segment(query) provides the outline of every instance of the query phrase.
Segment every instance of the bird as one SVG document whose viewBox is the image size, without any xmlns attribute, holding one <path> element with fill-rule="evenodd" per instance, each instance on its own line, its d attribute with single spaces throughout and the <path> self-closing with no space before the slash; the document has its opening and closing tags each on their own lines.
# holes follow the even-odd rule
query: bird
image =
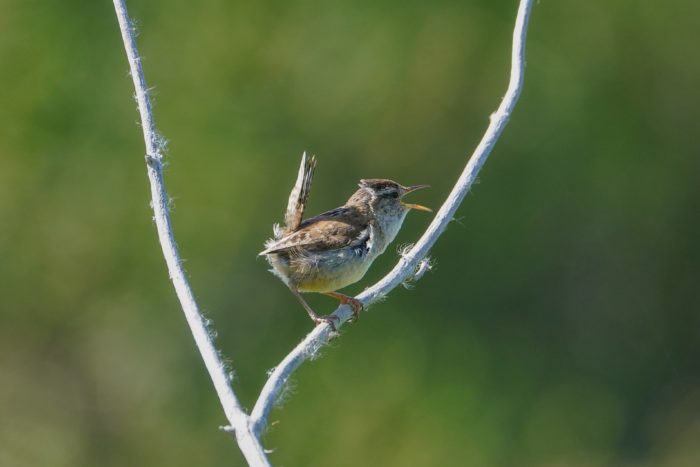
<svg viewBox="0 0 700 467">
<path fill-rule="evenodd" d="M 295 185 L 290 194 L 284 219 L 284 225 L 273 224 L 273 237 L 265 242 L 264 249 L 258 255 L 266 257 L 272 272 L 291 290 L 315 324 L 327 323 L 335 330 L 334 315 L 318 316 L 300 293 L 313 292 L 328 295 L 351 307 L 355 321 L 363 307 L 362 301 L 336 291 L 360 280 L 377 257 L 382 254 L 397 235 L 409 210 L 433 211 L 423 205 L 406 203 L 401 199 L 407 194 L 430 186 L 426 185 L 404 186 L 389 179 L 361 179 L 358 188 L 344 205 L 307 219 L 303 219 L 317 162 L 315 156 L 308 157 L 304 151 Z"/>
</svg>

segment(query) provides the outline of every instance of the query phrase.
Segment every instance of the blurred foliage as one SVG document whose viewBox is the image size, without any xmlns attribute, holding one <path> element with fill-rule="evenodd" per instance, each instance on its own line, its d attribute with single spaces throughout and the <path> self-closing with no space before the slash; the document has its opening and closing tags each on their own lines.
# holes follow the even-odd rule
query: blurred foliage
<svg viewBox="0 0 700 467">
<path fill-rule="evenodd" d="M 559 2 L 543 0 L 535 6 L 529 35 L 526 86 L 513 118 L 457 219 L 432 251 L 439 265 L 410 291 L 398 289 L 297 373 L 265 442 L 274 463 L 289 466 L 700 466 L 700 291 L 700 203 L 698 122 L 700 65 L 697 55 L 700 3 L 692 0 Z M 340 205 L 364 176 L 433 185 L 414 200 L 437 207 L 445 197 L 505 90 L 516 1 L 269 1 L 265 2 L 132 0 L 129 11 L 138 20 L 147 81 L 155 87 L 156 123 L 170 140 L 167 174 L 176 234 L 198 299 L 218 331 L 217 344 L 236 370 L 235 385 L 245 405 L 250 408 L 267 372 L 312 327 L 301 307 L 256 255 L 281 216 L 302 150 L 319 155 L 310 213 Z M 125 58 L 111 3 L 91 0 L 1 0 L 0 11 L 0 466 L 244 465 L 232 439 L 216 430 L 225 421 L 171 290 L 151 220 L 141 138 Z M 387 272 L 398 256 L 390 250 L 350 292 L 358 291 Z M 413 242 L 428 223 L 429 215 L 412 213 L 397 242 Z M 312 306 L 330 312 L 334 301 L 311 295 Z"/>
</svg>

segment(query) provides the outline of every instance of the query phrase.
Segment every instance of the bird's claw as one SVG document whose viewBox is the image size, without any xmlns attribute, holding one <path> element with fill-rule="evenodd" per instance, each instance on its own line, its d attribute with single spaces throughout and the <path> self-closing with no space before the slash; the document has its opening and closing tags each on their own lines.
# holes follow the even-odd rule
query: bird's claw
<svg viewBox="0 0 700 467">
<path fill-rule="evenodd" d="M 351 307 L 352 311 L 352 316 L 349 321 L 354 322 L 358 321 L 360 316 L 360 312 L 364 310 L 364 304 L 359 300 L 349 297 L 347 304 Z"/>
<path fill-rule="evenodd" d="M 332 314 L 330 315 L 319 317 L 317 317 L 313 320 L 315 321 L 317 325 L 319 325 L 323 323 L 327 323 L 331 328 L 333 333 L 337 333 L 337 328 L 334 322 L 334 320 L 340 321 L 340 318 Z"/>
</svg>

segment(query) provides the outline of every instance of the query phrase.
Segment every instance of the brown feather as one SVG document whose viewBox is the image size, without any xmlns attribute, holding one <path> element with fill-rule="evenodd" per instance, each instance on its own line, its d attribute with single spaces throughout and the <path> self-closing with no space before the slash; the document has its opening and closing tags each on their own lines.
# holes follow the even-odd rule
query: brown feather
<svg viewBox="0 0 700 467">
<path fill-rule="evenodd" d="M 310 252 L 332 250 L 350 246 L 357 242 L 369 225 L 370 219 L 367 212 L 362 211 L 356 207 L 342 207 L 319 215 L 302 222 L 299 229 L 267 244 L 265 249 L 260 255 L 275 253 L 291 252 L 295 249 L 300 248 Z"/>
<path fill-rule="evenodd" d="M 307 159 L 306 153 L 304 153 L 301 162 L 296 182 L 290 194 L 287 209 L 285 215 L 285 227 L 281 233 L 283 234 L 295 231 L 301 223 L 310 192 L 312 180 L 316 165 L 316 160 L 314 155 Z"/>
</svg>

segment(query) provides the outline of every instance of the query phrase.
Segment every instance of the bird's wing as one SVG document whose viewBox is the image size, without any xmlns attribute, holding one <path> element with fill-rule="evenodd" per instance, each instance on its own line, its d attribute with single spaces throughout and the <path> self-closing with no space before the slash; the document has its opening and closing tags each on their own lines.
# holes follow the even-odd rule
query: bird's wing
<svg viewBox="0 0 700 467">
<path fill-rule="evenodd" d="M 258 254 L 263 255 L 272 253 L 293 252 L 294 250 L 310 252 L 325 251 L 357 246 L 367 242 L 370 237 L 371 227 L 367 218 L 360 216 L 355 210 L 344 208 L 339 208 L 304 221 L 298 230 L 277 240 L 272 240 L 266 244 L 266 249 Z"/>
<path fill-rule="evenodd" d="M 302 221 L 305 208 L 310 192 L 313 175 L 316 165 L 316 159 L 312 155 L 309 159 L 304 151 L 301 162 L 296 182 L 290 194 L 285 215 L 285 232 L 292 232 L 298 229 Z"/>
</svg>

